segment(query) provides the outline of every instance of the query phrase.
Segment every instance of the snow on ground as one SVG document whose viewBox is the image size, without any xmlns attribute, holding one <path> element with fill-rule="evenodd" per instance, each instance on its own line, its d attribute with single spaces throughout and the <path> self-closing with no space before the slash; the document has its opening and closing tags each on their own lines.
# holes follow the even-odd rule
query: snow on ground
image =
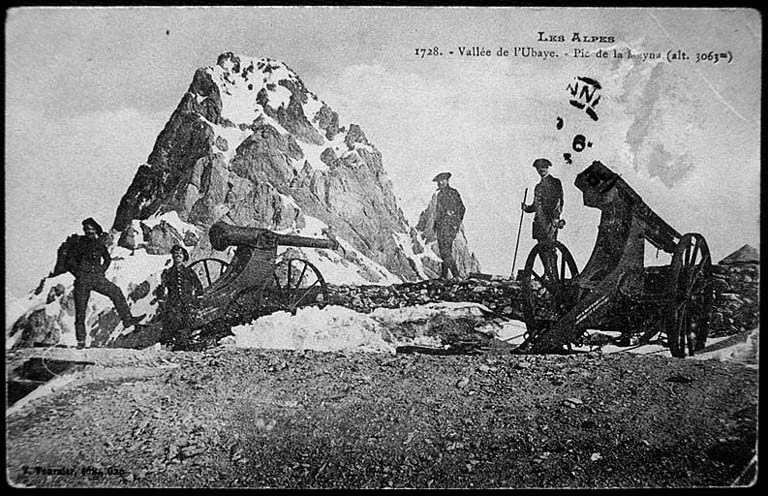
<svg viewBox="0 0 768 496">
<path fill-rule="evenodd" d="M 414 345 L 440 348 L 444 346 L 439 337 L 427 335 L 428 321 L 438 315 L 448 316 L 453 318 L 466 317 L 481 318 L 486 308 L 476 303 L 441 302 L 393 309 L 379 308 L 366 315 L 341 306 L 329 306 L 321 309 L 313 307 L 299 308 L 295 316 L 285 312 L 278 312 L 258 319 L 249 324 L 232 328 L 234 335 L 222 339 L 222 344 L 249 348 L 331 351 L 348 351 L 394 353 L 398 346 Z M 490 326 L 484 326 L 477 331 L 496 333 L 496 329 Z M 405 335 L 406 328 L 411 335 Z"/>
<path fill-rule="evenodd" d="M 759 327 L 750 332 L 745 342 L 736 343 L 736 344 L 719 349 L 715 349 L 711 351 L 704 350 L 692 358 L 703 360 L 715 359 L 715 360 L 741 363 L 748 367 L 758 369 L 759 357 Z M 707 347 L 711 347 L 714 343 L 730 338 L 728 337 L 715 339 L 711 339 L 707 341 Z"/>
<path fill-rule="evenodd" d="M 755 329 L 750 333 L 745 342 L 741 342 L 720 348 L 716 346 L 722 342 L 733 338 L 730 336 L 723 336 L 708 339 L 704 350 L 687 359 L 708 360 L 712 359 L 722 361 L 737 362 L 757 369 L 757 358 L 759 335 L 759 329 Z M 600 347 L 600 351 L 607 354 L 623 352 L 668 357 L 672 356 L 668 347 L 660 342 L 652 341 L 647 344 L 639 346 L 624 347 L 608 344 Z M 590 351 L 590 345 L 572 348 L 578 351 Z M 599 332 L 617 337 L 620 333 Z"/>
<path fill-rule="evenodd" d="M 331 306 L 321 309 L 312 307 L 300 308 L 294 317 L 287 312 L 278 312 L 261 318 L 248 325 L 237 326 L 232 329 L 234 337 L 223 338 L 223 342 L 233 344 L 237 347 L 273 349 L 332 351 L 361 351 L 394 353 L 394 345 L 385 341 L 379 324 L 369 316 L 338 306 Z"/>
<path fill-rule="evenodd" d="M 512 319 L 511 320 L 503 321 L 498 323 L 494 322 L 486 324 L 478 329 L 482 332 L 493 333 L 497 339 L 514 346 L 518 346 L 522 344 L 524 340 L 524 335 L 527 330 L 524 322 Z"/>
<path fill-rule="evenodd" d="M 467 302 L 441 302 L 391 309 L 381 307 L 366 315 L 341 306 L 329 306 L 321 309 L 313 307 L 299 308 L 295 316 L 285 312 L 278 312 L 258 319 L 250 323 L 233 328 L 234 335 L 222 339 L 221 345 L 247 348 L 393 353 L 400 346 L 416 345 L 437 348 L 446 347 L 438 336 L 426 335 L 430 319 L 440 316 L 456 319 L 462 317 L 477 318 L 480 323 L 489 309 L 480 304 Z M 755 328 L 745 342 L 707 352 L 706 350 L 688 359 L 708 360 L 712 359 L 741 363 L 757 369 L 757 358 L 759 330 Z M 491 335 L 507 344 L 522 345 L 526 328 L 523 322 L 515 320 L 495 320 L 476 326 L 475 331 Z M 602 353 L 626 352 L 671 357 L 668 348 L 656 343 L 635 347 L 620 347 L 606 344 L 600 348 Z M 708 339 L 708 349 L 712 346 L 730 337 Z M 596 348 L 585 346 L 574 350 L 589 351 Z"/>
</svg>

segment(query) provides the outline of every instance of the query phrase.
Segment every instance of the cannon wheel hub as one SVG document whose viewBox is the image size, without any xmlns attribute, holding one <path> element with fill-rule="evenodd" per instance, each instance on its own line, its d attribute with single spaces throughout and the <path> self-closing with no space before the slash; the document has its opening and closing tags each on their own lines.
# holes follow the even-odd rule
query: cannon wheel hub
<svg viewBox="0 0 768 496">
<path fill-rule="evenodd" d="M 276 264 L 272 281 L 261 289 L 259 293 L 259 312 L 261 316 L 278 311 L 286 311 L 294 315 L 299 307 L 316 306 L 324 307 L 328 302 L 328 293 L 325 281 L 319 270 L 311 263 L 303 259 L 289 258 L 280 261 Z"/>
</svg>

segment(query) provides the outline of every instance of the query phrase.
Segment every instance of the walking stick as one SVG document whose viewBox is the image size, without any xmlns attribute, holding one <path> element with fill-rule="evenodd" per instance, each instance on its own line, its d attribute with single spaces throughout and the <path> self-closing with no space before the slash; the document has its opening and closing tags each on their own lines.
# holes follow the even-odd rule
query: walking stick
<svg viewBox="0 0 768 496">
<path fill-rule="evenodd" d="M 517 235 L 517 239 L 513 259 L 513 263 L 512 268 L 511 277 L 514 281 L 515 276 L 515 272 L 514 272 L 517 254 L 519 245 L 519 241 L 523 219 L 525 211 L 521 211 L 521 216 Z M 527 194 L 528 188 L 525 188 L 524 194 L 524 198 L 523 203 L 525 203 L 527 198 Z"/>
</svg>

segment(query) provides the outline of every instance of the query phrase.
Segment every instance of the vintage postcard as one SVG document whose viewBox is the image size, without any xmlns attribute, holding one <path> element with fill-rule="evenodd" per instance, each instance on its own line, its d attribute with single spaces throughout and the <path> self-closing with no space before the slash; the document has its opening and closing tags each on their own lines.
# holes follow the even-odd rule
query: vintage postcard
<svg viewBox="0 0 768 496">
<path fill-rule="evenodd" d="M 389 7 L 207 7 L 25 7 L 6 10 L 5 92 L 6 478 L 14 487 L 481 488 L 598 488 L 751 486 L 757 479 L 762 12 L 744 8 Z"/>
</svg>

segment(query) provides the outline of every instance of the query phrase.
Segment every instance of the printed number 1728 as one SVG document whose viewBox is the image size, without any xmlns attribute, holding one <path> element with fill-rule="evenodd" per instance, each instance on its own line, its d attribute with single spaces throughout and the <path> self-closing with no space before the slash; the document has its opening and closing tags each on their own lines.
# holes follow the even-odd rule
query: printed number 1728
<svg viewBox="0 0 768 496">
<path fill-rule="evenodd" d="M 423 58 L 426 56 L 439 56 L 443 54 L 440 52 L 438 47 L 435 46 L 430 48 L 415 48 L 415 55 L 421 57 L 419 58 Z"/>
</svg>

